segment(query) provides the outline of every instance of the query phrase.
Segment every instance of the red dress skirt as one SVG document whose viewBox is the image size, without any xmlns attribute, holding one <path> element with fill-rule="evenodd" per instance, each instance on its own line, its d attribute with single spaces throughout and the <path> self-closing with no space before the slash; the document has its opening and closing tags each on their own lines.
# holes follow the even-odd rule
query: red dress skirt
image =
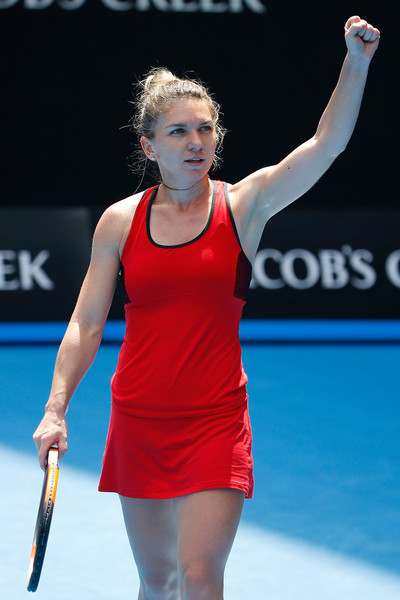
<svg viewBox="0 0 400 600">
<path fill-rule="evenodd" d="M 233 488 L 243 491 L 248 498 L 252 497 L 253 485 L 251 443 L 251 433 L 247 402 L 229 412 L 198 417 L 186 417 L 169 419 L 159 418 L 137 417 L 125 414 L 113 406 L 105 453 L 104 464 L 99 487 L 100 491 L 113 491 L 127 497 L 160 499 L 176 497 L 203 490 L 221 488 Z"/>
</svg>

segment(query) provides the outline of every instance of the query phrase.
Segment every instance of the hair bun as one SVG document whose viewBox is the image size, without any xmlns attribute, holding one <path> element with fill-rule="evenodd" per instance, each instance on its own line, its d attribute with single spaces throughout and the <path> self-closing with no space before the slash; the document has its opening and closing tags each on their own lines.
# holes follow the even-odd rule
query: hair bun
<svg viewBox="0 0 400 600">
<path fill-rule="evenodd" d="M 177 81 L 178 79 L 172 72 L 165 68 L 155 68 L 150 71 L 144 81 L 144 88 L 145 92 L 149 92 L 151 88 L 153 88 L 165 85 L 173 81 Z"/>
</svg>

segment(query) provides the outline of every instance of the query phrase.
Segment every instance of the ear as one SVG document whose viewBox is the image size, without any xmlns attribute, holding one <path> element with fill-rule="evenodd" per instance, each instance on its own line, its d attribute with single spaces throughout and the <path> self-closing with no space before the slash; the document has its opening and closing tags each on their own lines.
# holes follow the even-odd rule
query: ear
<svg viewBox="0 0 400 600">
<path fill-rule="evenodd" d="M 160 157 L 157 157 L 159 156 L 155 154 L 151 140 L 143 136 L 140 138 L 140 142 L 143 150 L 148 159 L 153 161 Z"/>
</svg>

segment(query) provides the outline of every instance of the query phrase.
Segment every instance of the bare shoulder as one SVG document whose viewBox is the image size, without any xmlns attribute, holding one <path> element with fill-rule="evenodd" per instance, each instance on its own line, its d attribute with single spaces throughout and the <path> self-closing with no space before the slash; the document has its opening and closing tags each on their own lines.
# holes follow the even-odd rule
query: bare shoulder
<svg viewBox="0 0 400 600">
<path fill-rule="evenodd" d="M 128 236 L 134 215 L 143 193 L 142 192 L 128 197 L 117 202 L 109 206 L 104 212 L 100 218 L 95 231 L 94 240 L 112 245 L 118 248 L 118 252 L 121 254 L 124 245 Z"/>
</svg>

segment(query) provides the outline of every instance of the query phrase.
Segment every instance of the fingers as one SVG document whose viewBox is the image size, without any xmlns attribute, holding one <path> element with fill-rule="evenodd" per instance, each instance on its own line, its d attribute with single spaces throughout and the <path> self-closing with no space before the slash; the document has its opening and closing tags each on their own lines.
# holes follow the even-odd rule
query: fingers
<svg viewBox="0 0 400 600">
<path fill-rule="evenodd" d="M 351 16 L 347 21 L 345 25 L 345 31 L 347 32 L 353 24 L 357 23 L 361 21 L 361 18 L 358 16 Z"/>
<path fill-rule="evenodd" d="M 67 435 L 68 433 L 65 421 L 61 426 L 53 427 L 52 426 L 48 427 L 44 424 L 39 425 L 33 436 L 33 439 L 37 449 L 39 463 L 42 469 L 45 470 L 47 461 L 47 457 L 49 449 L 53 444 L 57 444 L 59 451 L 59 459 L 61 460 L 67 451 L 68 448 L 67 443 Z"/>
<path fill-rule="evenodd" d="M 50 446 L 48 448 L 46 444 L 41 444 L 38 450 L 38 456 L 40 467 L 44 470 L 45 470 L 47 462 L 48 451 Z"/>
<path fill-rule="evenodd" d="M 356 35 L 360 37 L 366 42 L 373 42 L 380 37 L 380 31 L 371 25 L 364 21 L 360 21 L 360 23 L 356 23 L 353 27 L 356 31 Z"/>
<path fill-rule="evenodd" d="M 65 443 L 59 442 L 56 440 L 49 443 L 43 440 L 42 440 L 38 447 L 38 456 L 40 467 L 45 470 L 47 463 L 47 458 L 50 447 L 54 444 L 58 444 L 59 454 L 59 459 L 60 461 L 67 451 L 67 445 L 65 441 Z"/>
<path fill-rule="evenodd" d="M 358 16 L 352 16 L 346 23 L 345 28 L 346 36 L 354 37 L 357 35 L 362 38 L 363 42 L 375 42 L 380 36 L 380 31 L 372 25 Z"/>
</svg>

